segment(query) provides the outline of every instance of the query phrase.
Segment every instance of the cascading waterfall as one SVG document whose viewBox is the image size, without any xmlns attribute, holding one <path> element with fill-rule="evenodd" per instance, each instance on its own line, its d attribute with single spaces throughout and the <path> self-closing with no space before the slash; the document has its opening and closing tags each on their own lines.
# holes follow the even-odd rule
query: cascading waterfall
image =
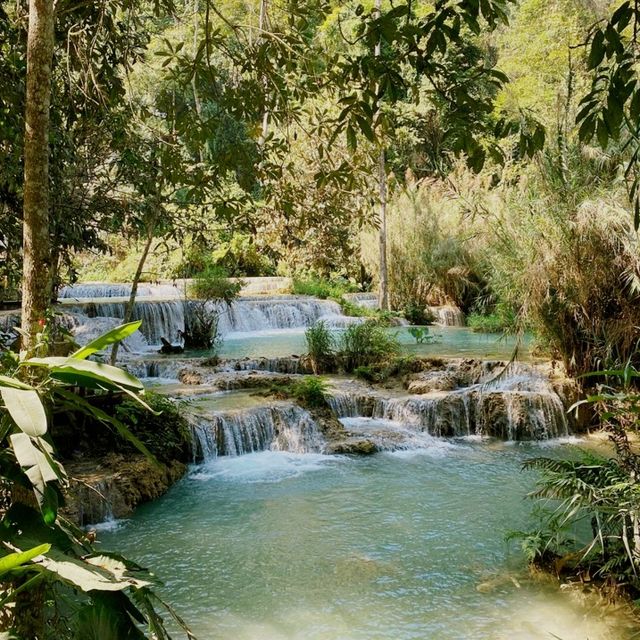
<svg viewBox="0 0 640 640">
<path fill-rule="evenodd" d="M 236 456 L 265 450 L 286 451 L 297 453 L 318 453 L 324 451 L 325 441 L 316 423 L 308 412 L 297 405 L 286 403 L 281 403 L 252 409 L 225 412 L 214 412 L 192 418 L 192 427 L 194 440 L 198 453 L 205 461 L 213 459 L 218 456 Z"/>
<path fill-rule="evenodd" d="M 66 286 L 61 288 L 58 294 L 59 299 L 71 299 L 102 298 L 125 297 L 130 296 L 132 284 L 116 283 L 112 284 L 104 283 L 84 283 Z M 136 292 L 139 297 L 151 295 L 151 289 L 140 284 Z"/>
<path fill-rule="evenodd" d="M 568 421 L 563 403 L 547 379 L 527 367 L 515 366 L 513 371 L 485 384 L 477 384 L 446 392 L 441 391 L 423 395 L 385 398 L 372 394 L 335 394 L 327 399 L 337 418 L 367 417 L 397 423 L 433 436 L 456 437 L 475 435 L 489 435 L 511 440 L 542 440 L 569 435 Z"/>
<path fill-rule="evenodd" d="M 363 292 L 361 293 L 348 293 L 343 295 L 344 298 L 350 302 L 356 305 L 364 308 L 375 309 L 379 308 L 378 298 L 377 294 Z"/>
<path fill-rule="evenodd" d="M 342 327 L 361 320 L 342 315 L 340 306 L 335 302 L 327 300 L 318 300 L 310 298 L 292 297 L 273 297 L 266 299 L 255 299 L 247 298 L 236 301 L 229 308 L 222 310 L 219 323 L 219 329 L 222 335 L 239 332 L 252 332 L 276 329 L 299 328 L 308 327 L 321 320 L 331 327 Z"/>
<path fill-rule="evenodd" d="M 217 305 L 210 311 L 219 315 L 218 329 L 221 337 L 233 333 L 258 332 L 268 330 L 306 328 L 321 320 L 331 327 L 340 328 L 362 320 L 342 315 L 339 304 L 332 301 L 300 297 L 275 296 L 266 298 L 244 298 L 236 301 L 229 306 Z M 135 302 L 133 320 L 142 320 L 141 331 L 149 345 L 159 345 L 163 337 L 172 342 L 179 341 L 180 332 L 185 330 L 185 301 L 178 299 L 151 299 L 143 297 Z M 84 324 L 91 325 L 99 318 L 124 319 L 127 299 L 105 297 L 75 302 L 69 299 L 62 305 L 65 311 L 86 319 Z"/>
<path fill-rule="evenodd" d="M 134 306 L 133 320 L 142 320 L 141 331 L 149 344 L 159 345 L 163 336 L 170 341 L 177 341 L 180 331 L 184 331 L 185 320 L 184 311 L 184 303 L 180 300 L 137 300 Z M 118 300 L 113 302 L 106 299 L 65 306 L 66 309 L 73 313 L 94 319 L 101 318 L 123 319 L 125 315 L 126 302 Z"/>
<path fill-rule="evenodd" d="M 435 324 L 442 326 L 465 326 L 465 315 L 459 307 L 452 305 L 445 305 L 443 306 L 435 306 L 429 307 L 429 309 L 435 317 Z"/>
</svg>

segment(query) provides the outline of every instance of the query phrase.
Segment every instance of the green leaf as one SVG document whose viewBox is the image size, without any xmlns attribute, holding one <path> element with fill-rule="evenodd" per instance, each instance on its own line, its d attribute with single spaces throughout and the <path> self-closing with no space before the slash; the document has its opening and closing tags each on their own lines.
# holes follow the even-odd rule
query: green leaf
<svg viewBox="0 0 640 640">
<path fill-rule="evenodd" d="M 93 354 L 101 351 L 110 345 L 115 343 L 120 342 L 134 333 L 140 328 L 142 321 L 136 321 L 121 325 L 100 336 L 75 352 L 70 357 L 76 359 L 84 359 Z"/>
<path fill-rule="evenodd" d="M 142 391 L 144 387 L 138 379 L 120 368 L 105 364 L 91 361 L 70 358 L 64 360 L 64 362 L 52 367 L 50 373 L 51 378 L 60 380 L 67 383 L 71 380 L 75 379 L 78 386 L 83 386 L 87 378 L 98 383 L 104 383 L 107 385 L 114 385 L 135 391 Z"/>
<path fill-rule="evenodd" d="M 33 387 L 22 382 L 14 378 L 6 376 L 0 375 L 0 387 L 6 387 L 18 389 L 33 389 Z"/>
<path fill-rule="evenodd" d="M 583 121 L 580 127 L 579 132 L 579 139 L 583 142 L 588 143 L 592 139 L 595 132 L 596 124 L 596 117 L 590 116 Z"/>
<path fill-rule="evenodd" d="M 597 30 L 594 35 L 591 42 L 591 48 L 590 50 L 587 64 L 589 69 L 594 69 L 602 62 L 606 50 L 604 44 L 604 32 L 600 30 Z"/>
<path fill-rule="evenodd" d="M 39 438 L 34 440 L 25 433 L 17 433 L 9 436 L 10 443 L 19 464 L 23 468 L 33 487 L 34 491 L 39 503 L 42 504 L 44 497 L 46 484 L 60 479 L 58 472 L 50 463 L 46 456 L 34 445 L 34 441 L 46 447 L 46 443 Z"/>
<path fill-rule="evenodd" d="M 596 133 L 598 141 L 602 149 L 606 149 L 608 143 L 608 139 L 609 135 L 604 120 L 600 120 L 597 125 Z"/>
<path fill-rule="evenodd" d="M 47 553 L 51 548 L 51 544 L 43 544 L 23 552 L 12 553 L 0 558 L 0 576 L 11 571 L 16 568 L 29 562 L 36 557 Z"/>
<path fill-rule="evenodd" d="M 15 423 L 26 434 L 33 437 L 44 435 L 47 430 L 47 419 L 44 407 L 38 393 L 34 390 L 16 389 L 8 387 L 0 388 L 0 394 L 7 410 Z"/>
<path fill-rule="evenodd" d="M 124 564 L 109 563 L 108 566 L 95 559 L 84 561 L 60 554 L 60 559 L 45 556 L 39 563 L 47 570 L 57 575 L 63 580 L 79 588 L 83 591 L 88 592 L 95 590 L 102 591 L 120 591 L 132 587 L 139 587 L 149 586 L 149 582 L 137 579 L 127 574 Z"/>
<path fill-rule="evenodd" d="M 350 150 L 354 151 L 357 147 L 357 140 L 355 131 L 353 127 L 349 124 L 346 129 L 347 141 L 348 146 Z"/>
</svg>

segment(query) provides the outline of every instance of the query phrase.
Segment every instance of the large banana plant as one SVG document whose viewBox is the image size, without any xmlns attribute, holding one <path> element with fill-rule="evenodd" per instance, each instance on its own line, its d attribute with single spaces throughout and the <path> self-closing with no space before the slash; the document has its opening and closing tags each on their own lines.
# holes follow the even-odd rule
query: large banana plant
<svg viewBox="0 0 640 640">
<path fill-rule="evenodd" d="M 67 478 L 62 463 L 57 459 L 49 428 L 49 416 L 53 409 L 86 412 L 97 423 L 107 424 L 153 460 L 147 448 L 119 421 L 93 405 L 86 394 L 123 393 L 145 405 L 143 384 L 123 369 L 87 359 L 134 333 L 141 326 L 139 321 L 117 327 L 66 357 L 31 358 L 19 361 L 16 376 L 0 376 L 0 493 L 6 504 L 0 522 L 0 606 L 5 627 L 0 633 L 0 638 L 58 638 L 104 640 L 118 640 L 140 638 L 169 639 L 170 635 L 157 608 L 165 608 L 189 639 L 194 637 L 179 616 L 155 594 L 152 588 L 154 579 L 146 570 L 117 554 L 96 551 L 85 534 L 62 516 L 58 509 L 63 503 Z M 28 617 L 40 621 L 31 629 L 25 629 L 21 617 L 21 606 L 31 593 L 38 590 L 47 596 L 35 601 L 50 604 Z"/>
</svg>

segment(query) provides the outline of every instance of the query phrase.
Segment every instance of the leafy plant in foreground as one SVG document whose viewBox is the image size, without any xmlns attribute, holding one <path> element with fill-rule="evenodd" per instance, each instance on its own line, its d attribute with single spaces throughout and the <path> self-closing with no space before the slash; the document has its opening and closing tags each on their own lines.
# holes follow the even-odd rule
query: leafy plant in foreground
<svg viewBox="0 0 640 640">
<path fill-rule="evenodd" d="M 637 592 L 640 587 L 640 459 L 629 440 L 629 433 L 637 432 L 640 413 L 640 394 L 631 384 L 640 374 L 629 365 L 624 369 L 597 373 L 622 380 L 622 388 L 601 386 L 598 393 L 577 404 L 589 403 L 594 405 L 615 446 L 615 457 L 605 458 L 584 453 L 578 460 L 559 460 L 548 458 L 536 458 L 525 462 L 525 468 L 539 470 L 542 476 L 530 497 L 542 501 L 551 508 L 543 512 L 540 529 L 532 534 L 521 535 L 533 561 L 547 563 L 552 561 L 558 572 L 568 569 L 578 573 L 587 572 L 591 575 Z"/>
<path fill-rule="evenodd" d="M 140 451 L 153 459 L 146 446 L 118 420 L 91 404 L 91 394 L 121 393 L 144 405 L 142 383 L 122 369 L 89 360 L 90 356 L 123 339 L 138 329 L 140 321 L 116 328 L 66 357 L 29 358 L 19 362 L 20 377 L 0 376 L 0 435 L 2 442 L 0 457 L 0 486 L 2 490 L 3 506 L 0 526 L 0 588 L 2 612 L 0 629 L 25 640 L 96 638 L 102 640 L 151 637 L 161 640 L 170 638 L 156 607 L 165 607 L 189 637 L 193 637 L 182 621 L 152 590 L 153 577 L 141 567 L 117 554 L 96 550 L 85 534 L 60 514 L 59 507 L 63 505 L 67 477 L 52 445 L 47 415 L 52 407 L 90 414 L 94 421 L 112 427 Z M 81 396 L 73 390 L 80 388 L 85 395 Z M 140 627 L 148 627 L 148 636 Z"/>
</svg>

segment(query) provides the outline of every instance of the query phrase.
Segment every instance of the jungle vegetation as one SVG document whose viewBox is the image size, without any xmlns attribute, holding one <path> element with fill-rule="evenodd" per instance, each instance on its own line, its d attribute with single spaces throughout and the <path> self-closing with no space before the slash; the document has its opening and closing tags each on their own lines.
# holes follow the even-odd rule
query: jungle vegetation
<svg viewBox="0 0 640 640">
<path fill-rule="evenodd" d="M 148 575 L 118 554 L 101 554 L 59 514 L 66 478 L 48 428 L 47 412 L 70 404 L 109 424 L 148 456 L 148 449 L 116 419 L 93 406 L 76 389 L 118 390 L 144 402 L 139 381 L 89 357 L 124 337 L 132 324 L 64 357 L 49 355 L 50 310 L 59 287 L 78 278 L 139 280 L 199 276 L 214 266 L 236 276 L 280 274 L 380 290 L 382 310 L 421 310 L 428 304 L 449 303 L 513 329 L 531 328 L 572 376 L 599 370 L 606 384 L 615 371 L 635 372 L 640 282 L 637 230 L 639 219 L 640 87 L 637 82 L 639 8 L 631 2 L 560 0 L 439 0 L 435 2 L 227 1 L 81 2 L 67 0 L 0 1 L 0 297 L 22 303 L 21 354 L 8 363 L 1 385 L 2 629 L 20 638 L 106 638 L 168 637 Z M 598 523 L 587 558 L 599 557 L 602 576 L 638 576 L 637 460 L 622 438 L 636 424 L 633 388 L 594 394 L 604 405 L 603 419 L 623 426 L 615 462 L 559 467 L 538 461 L 551 478 L 539 495 L 576 503 Z M 376 327 L 369 323 L 351 333 L 345 349 L 355 368 L 372 364 L 360 358 L 360 342 L 380 344 Z M 318 359 L 332 346 L 317 332 Z"/>
</svg>

